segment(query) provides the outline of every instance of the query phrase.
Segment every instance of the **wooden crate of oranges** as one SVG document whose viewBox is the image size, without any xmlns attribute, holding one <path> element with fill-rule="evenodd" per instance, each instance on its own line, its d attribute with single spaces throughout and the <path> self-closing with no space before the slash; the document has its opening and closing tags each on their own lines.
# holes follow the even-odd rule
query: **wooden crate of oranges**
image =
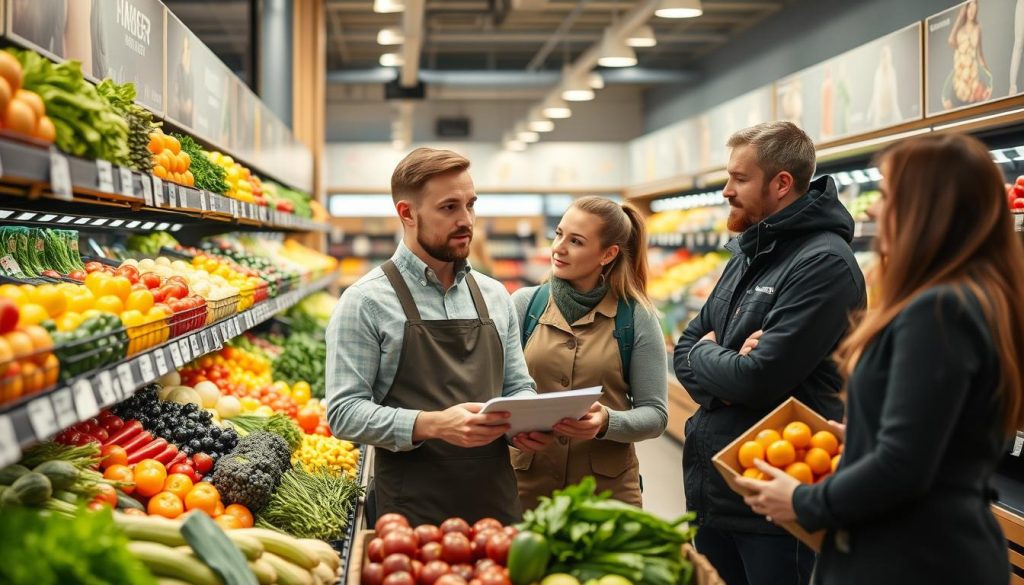
<svg viewBox="0 0 1024 585">
<path fill-rule="evenodd" d="M 712 461 L 732 489 L 742 495 L 748 495 L 749 491 L 736 484 L 735 479 L 741 475 L 762 479 L 766 479 L 754 466 L 754 459 L 761 459 L 807 484 L 817 483 L 835 471 L 841 456 L 842 445 L 825 419 L 795 398 L 790 398 L 714 456 Z M 778 524 L 815 550 L 820 550 L 824 532 L 808 533 L 795 522 L 784 522 Z"/>
</svg>

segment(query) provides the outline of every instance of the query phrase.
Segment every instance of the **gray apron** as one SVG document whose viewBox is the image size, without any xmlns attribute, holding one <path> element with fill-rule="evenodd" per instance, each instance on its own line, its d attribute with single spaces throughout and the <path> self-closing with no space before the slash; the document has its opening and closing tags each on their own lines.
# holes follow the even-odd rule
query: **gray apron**
<svg viewBox="0 0 1024 585">
<path fill-rule="evenodd" d="M 521 520 L 521 512 L 515 477 L 510 462 L 507 442 L 503 437 L 484 447 L 462 448 L 440 440 L 429 440 L 409 452 L 393 452 L 379 448 L 375 461 L 375 493 L 378 514 L 401 513 L 415 526 L 425 523 L 437 525 L 449 517 L 460 517 L 472 524 L 481 518 L 492 517 L 507 525 Z M 396 378 L 381 405 L 392 407 L 428 411 L 439 411 L 464 402 L 484 402 L 501 395 L 504 376 L 504 352 L 502 342 L 473 275 L 465 276 L 479 318 L 423 321 L 403 277 L 391 260 L 382 266 L 401 303 L 407 319 Z"/>
</svg>

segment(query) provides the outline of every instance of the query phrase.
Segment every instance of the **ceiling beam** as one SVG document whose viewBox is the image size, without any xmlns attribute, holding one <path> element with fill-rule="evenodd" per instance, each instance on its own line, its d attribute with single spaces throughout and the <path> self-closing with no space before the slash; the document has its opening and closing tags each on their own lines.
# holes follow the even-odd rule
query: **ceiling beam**
<svg viewBox="0 0 1024 585">
<path fill-rule="evenodd" d="M 417 85 L 418 81 L 419 64 L 423 40 L 425 0 L 405 0 L 405 9 L 402 14 L 402 23 L 404 39 L 402 50 L 403 63 L 398 83 L 403 87 L 413 87 Z"/>
</svg>

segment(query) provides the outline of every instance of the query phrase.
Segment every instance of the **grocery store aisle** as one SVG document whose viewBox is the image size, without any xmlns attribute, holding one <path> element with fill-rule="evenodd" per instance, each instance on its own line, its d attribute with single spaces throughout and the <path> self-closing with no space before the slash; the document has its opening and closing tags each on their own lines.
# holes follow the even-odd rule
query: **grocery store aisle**
<svg viewBox="0 0 1024 585">
<path fill-rule="evenodd" d="M 685 513 L 685 500 L 682 479 L 682 447 L 678 442 L 666 436 L 646 441 L 637 444 L 637 451 L 644 488 L 643 499 L 645 509 L 665 519 L 674 519 Z"/>
</svg>

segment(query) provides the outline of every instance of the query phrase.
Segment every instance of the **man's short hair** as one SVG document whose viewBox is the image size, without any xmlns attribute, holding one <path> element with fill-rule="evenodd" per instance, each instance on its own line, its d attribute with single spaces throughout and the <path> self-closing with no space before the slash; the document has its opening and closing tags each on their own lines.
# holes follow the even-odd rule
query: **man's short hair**
<svg viewBox="0 0 1024 585">
<path fill-rule="evenodd" d="M 454 171 L 463 171 L 469 168 L 470 164 L 469 160 L 453 151 L 421 147 L 414 150 L 405 157 L 396 167 L 391 178 L 391 187 L 393 200 L 396 204 L 402 200 L 418 202 L 422 189 L 426 182 L 435 176 Z"/>
<path fill-rule="evenodd" d="M 812 140 L 806 133 L 793 123 L 786 121 L 774 121 L 760 124 L 738 131 L 729 138 L 727 146 L 731 148 L 747 145 L 752 146 L 757 156 L 758 165 L 763 172 L 766 180 L 770 180 L 780 172 L 787 171 L 793 176 L 795 189 L 799 195 L 806 193 L 816 166 L 816 151 Z"/>
</svg>

